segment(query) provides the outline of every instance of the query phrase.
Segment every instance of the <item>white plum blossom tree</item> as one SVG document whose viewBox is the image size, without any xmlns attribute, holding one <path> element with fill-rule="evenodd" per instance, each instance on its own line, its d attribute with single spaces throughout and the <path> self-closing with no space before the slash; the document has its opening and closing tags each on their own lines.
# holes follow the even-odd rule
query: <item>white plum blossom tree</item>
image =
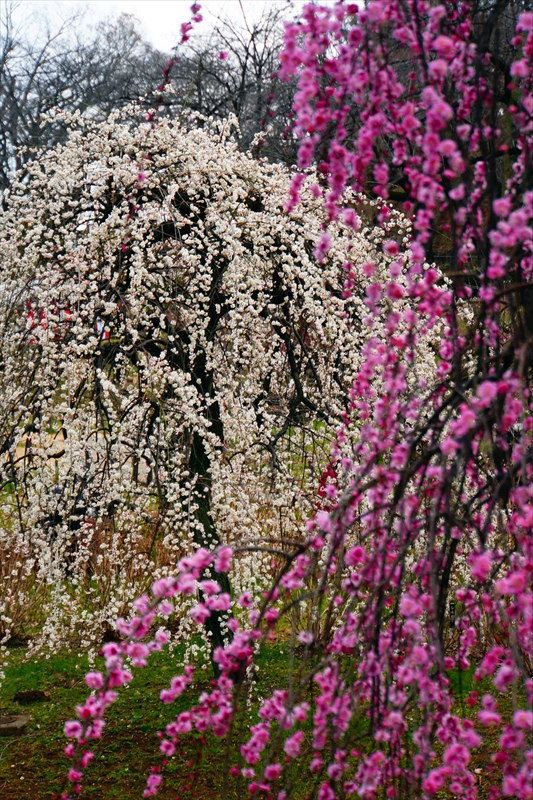
<svg viewBox="0 0 533 800">
<path fill-rule="evenodd" d="M 337 478 L 328 463 L 332 434 L 350 405 L 353 378 L 364 362 L 362 344 L 371 333 L 385 345 L 390 335 L 402 335 L 384 314 L 368 314 L 374 285 L 395 270 L 394 292 L 400 292 L 409 224 L 401 214 L 390 208 L 386 225 L 374 226 L 378 204 L 352 196 L 343 220 L 331 225 L 327 234 L 315 176 L 310 171 L 301 189 L 302 204 L 288 214 L 285 209 L 292 174 L 282 166 L 258 161 L 239 151 L 230 134 L 235 122 L 216 124 L 198 119 L 191 128 L 169 119 L 139 127 L 136 107 L 98 124 L 75 116 L 61 119 L 71 130 L 67 143 L 42 154 L 28 169 L 28 177 L 13 186 L 0 220 L 1 260 L 0 466 L 1 636 L 25 629 L 37 603 L 43 626 L 37 641 L 55 647 L 73 636 L 90 649 L 149 582 L 171 573 L 178 559 L 200 546 L 256 541 L 258 548 L 241 559 L 231 578 L 236 592 L 259 592 L 272 566 L 272 546 L 300 540 L 307 519 L 327 498 L 327 485 Z M 436 367 L 432 343 L 423 336 L 417 345 L 421 355 L 406 368 L 410 384 L 427 381 Z M 224 635 L 223 614 L 231 609 L 229 596 L 208 621 L 207 638 L 216 646 Z M 194 625 L 183 608 L 178 635 L 187 638 Z M 229 595 L 228 578 L 212 573 Z"/>
</svg>

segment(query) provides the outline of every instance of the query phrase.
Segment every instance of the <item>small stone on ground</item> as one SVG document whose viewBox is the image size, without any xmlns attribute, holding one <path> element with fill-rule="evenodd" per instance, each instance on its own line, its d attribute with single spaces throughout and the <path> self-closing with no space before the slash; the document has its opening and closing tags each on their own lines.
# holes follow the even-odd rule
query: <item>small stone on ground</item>
<svg viewBox="0 0 533 800">
<path fill-rule="evenodd" d="M 21 715 L 10 715 L 0 716 L 0 736 L 16 735 L 21 733 L 31 718 L 31 716 L 26 714 Z"/>
</svg>

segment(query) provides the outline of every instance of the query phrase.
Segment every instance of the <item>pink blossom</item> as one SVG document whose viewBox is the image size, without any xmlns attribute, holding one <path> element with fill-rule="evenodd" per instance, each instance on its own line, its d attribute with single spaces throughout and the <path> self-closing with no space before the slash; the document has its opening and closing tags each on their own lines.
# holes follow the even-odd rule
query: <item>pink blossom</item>
<svg viewBox="0 0 533 800">
<path fill-rule="evenodd" d="M 504 595 L 519 594 L 524 591 L 527 581 L 525 576 L 522 571 L 514 571 L 507 576 L 496 583 L 496 588 L 499 593 Z"/>
<path fill-rule="evenodd" d="M 126 652 L 132 659 L 134 664 L 138 666 L 143 666 L 146 664 L 146 660 L 150 652 L 148 646 L 140 642 L 136 642 L 126 645 Z M 117 674 L 117 680 L 121 679 L 122 675 Z"/>
<path fill-rule="evenodd" d="M 433 42 L 433 47 L 438 53 L 441 56 L 448 59 L 452 58 L 455 54 L 455 46 L 453 40 L 449 37 L 443 35 L 439 35 Z"/>
<path fill-rule="evenodd" d="M 457 743 L 449 746 L 444 752 L 443 759 L 444 764 L 457 768 L 465 768 L 471 758 L 469 750 L 463 745 Z"/>
<path fill-rule="evenodd" d="M 477 418 L 476 414 L 467 404 L 461 404 L 460 409 L 459 407 L 460 414 L 459 418 L 453 423 L 453 431 L 456 436 L 463 436 L 476 424 Z"/>
<path fill-rule="evenodd" d="M 457 201 L 463 199 L 465 195 L 465 186 L 463 183 L 459 183 L 459 184 L 449 191 L 450 198 Z"/>
<path fill-rule="evenodd" d="M 331 236 L 327 233 L 323 233 L 321 236 L 319 241 L 315 250 L 315 256 L 320 264 L 323 262 L 332 245 L 332 240 Z"/>
<path fill-rule="evenodd" d="M 392 300 L 396 300 L 401 299 L 404 295 L 404 291 L 401 285 L 394 281 L 391 281 L 386 283 L 385 292 L 386 296 Z"/>
<path fill-rule="evenodd" d="M 168 616 L 174 612 L 174 607 L 172 603 L 168 601 L 164 601 L 159 604 L 159 613 L 164 616 Z M 168 638 L 164 641 L 164 633 L 160 630 L 158 640 L 160 644 L 167 644 Z M 163 635 L 163 639 L 161 639 L 161 634 Z"/>
<path fill-rule="evenodd" d="M 264 774 L 267 780 L 276 780 L 280 776 L 282 769 L 281 765 L 278 763 L 273 764 L 269 764 L 265 769 Z"/>
<path fill-rule="evenodd" d="M 64 730 L 65 736 L 68 738 L 75 738 L 77 739 L 81 737 L 83 730 L 81 723 L 77 721 L 70 721 L 65 723 Z"/>
<path fill-rule="evenodd" d="M 324 511 L 319 511 L 316 516 L 316 523 L 324 532 L 329 533 L 332 531 L 332 521 L 328 512 Z"/>
<path fill-rule="evenodd" d="M 205 580 L 201 581 L 199 585 L 202 592 L 207 595 L 211 595 L 219 593 L 221 590 L 220 584 L 215 581 L 211 580 Z"/>
<path fill-rule="evenodd" d="M 492 564 L 492 556 L 489 550 L 484 552 L 477 554 L 472 554 L 469 559 L 469 563 L 471 567 L 471 572 L 472 578 L 480 583 L 484 583 L 489 576 Z"/>
<path fill-rule="evenodd" d="M 423 784 L 423 790 L 429 795 L 435 794 L 443 787 L 444 783 L 444 779 L 442 774 L 442 770 L 431 770 Z"/>
<path fill-rule="evenodd" d="M 80 765 L 82 769 L 85 769 L 94 758 L 94 754 L 92 752 L 88 751 L 84 751 L 81 757 L 80 761 Z"/>
<path fill-rule="evenodd" d="M 511 75 L 515 78 L 523 78 L 527 77 L 530 73 L 531 69 L 526 59 L 514 61 L 510 68 Z"/>
<path fill-rule="evenodd" d="M 504 663 L 497 672 L 493 680 L 495 687 L 501 692 L 505 692 L 510 684 L 515 680 L 515 669 L 508 663 Z"/>
<path fill-rule="evenodd" d="M 157 794 L 157 790 L 162 780 L 161 775 L 154 773 L 148 776 L 146 783 L 147 787 L 144 791 L 142 796 L 147 797 L 153 796 Z"/>
<path fill-rule="evenodd" d="M 227 572 L 230 570 L 233 554 L 232 548 L 228 547 L 222 547 L 218 552 L 216 561 L 215 566 L 216 571 L 222 573 Z"/>
<path fill-rule="evenodd" d="M 508 216 L 510 212 L 511 208 L 511 198 L 507 196 L 506 197 L 500 198 L 493 201 L 493 209 L 496 215 L 504 218 Z"/>
<path fill-rule="evenodd" d="M 481 709 L 476 715 L 483 726 L 487 727 L 501 724 L 501 716 L 498 712 L 488 709 Z"/>
<path fill-rule="evenodd" d="M 375 283 L 368 286 L 366 292 L 365 301 L 372 310 L 381 298 L 382 293 L 382 289 L 379 284 Z"/>
<path fill-rule="evenodd" d="M 284 750 L 288 756 L 292 758 L 296 758 L 299 754 L 301 745 L 303 741 L 304 735 L 302 731 L 298 731 L 287 739 L 284 744 Z"/>
<path fill-rule="evenodd" d="M 533 732 L 533 712 L 529 710 L 521 710 L 515 711 L 513 718 L 514 725 L 518 728 L 526 730 Z"/>
<path fill-rule="evenodd" d="M 492 280 L 497 280 L 505 276 L 505 270 L 503 266 L 499 265 L 490 265 L 487 270 L 487 276 Z"/>
<path fill-rule="evenodd" d="M 436 81 L 441 80 L 445 77 L 448 72 L 448 63 L 443 59 L 439 58 L 430 62 L 428 67 L 428 71 L 431 78 Z"/>
<path fill-rule="evenodd" d="M 439 144 L 438 149 L 441 154 L 448 157 L 457 151 L 457 147 L 454 141 L 448 139 L 446 140 L 442 140 Z"/>
<path fill-rule="evenodd" d="M 152 591 L 155 597 L 163 597 L 168 596 L 171 591 L 174 581 L 168 578 L 164 578 L 157 581 L 152 584 Z"/>
<path fill-rule="evenodd" d="M 199 603 L 189 611 L 189 614 L 194 621 L 195 622 L 200 625 L 204 624 L 211 614 L 210 610 L 203 604 Z"/>
<path fill-rule="evenodd" d="M 319 789 L 318 796 L 318 800 L 335 800 L 335 793 L 329 783 L 330 782 L 323 782 Z"/>
<path fill-rule="evenodd" d="M 441 442 L 440 447 L 441 451 L 446 455 L 453 455 L 459 448 L 459 443 L 452 438 L 449 437 Z"/>
<path fill-rule="evenodd" d="M 359 230 L 360 226 L 360 220 L 354 210 L 350 208 L 346 208 L 343 213 L 343 220 L 346 225 L 355 231 Z"/>
<path fill-rule="evenodd" d="M 533 31 L 533 12 L 522 12 L 519 17 L 517 25 L 517 31 Z"/>
<path fill-rule="evenodd" d="M 161 752 L 166 756 L 169 757 L 173 755 L 175 751 L 175 745 L 171 741 L 167 740 L 162 740 L 160 747 Z"/>
<path fill-rule="evenodd" d="M 400 611 L 404 616 L 409 617 L 417 616 L 421 614 L 422 610 L 420 605 L 417 600 L 413 598 L 408 596 L 404 596 L 401 601 L 400 606 Z"/>
<path fill-rule="evenodd" d="M 252 595 L 250 591 L 247 591 L 242 594 L 239 599 L 239 604 L 244 608 L 250 608 L 252 604 L 252 599 L 253 601 Z"/>
<path fill-rule="evenodd" d="M 98 689 L 102 687 L 104 682 L 103 675 L 99 672 L 88 672 L 85 677 L 85 681 L 88 686 L 93 689 Z"/>
<path fill-rule="evenodd" d="M 491 381 L 485 381 L 479 385 L 477 391 L 477 395 L 479 399 L 480 405 L 483 407 L 489 406 L 497 395 L 498 389 L 497 384 Z"/>
<path fill-rule="evenodd" d="M 365 552 L 362 546 L 358 545 L 349 550 L 346 554 L 345 559 L 346 564 L 350 566 L 354 566 L 364 561 L 365 556 Z"/>
</svg>

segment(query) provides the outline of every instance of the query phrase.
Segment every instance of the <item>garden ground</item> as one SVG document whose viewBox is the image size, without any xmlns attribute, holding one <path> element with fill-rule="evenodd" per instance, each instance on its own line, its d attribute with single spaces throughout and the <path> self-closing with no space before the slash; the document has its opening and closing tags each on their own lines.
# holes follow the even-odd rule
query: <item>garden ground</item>
<svg viewBox="0 0 533 800">
<path fill-rule="evenodd" d="M 0 800 L 50 800 L 60 788 L 69 765 L 63 751 L 66 743 L 63 731 L 64 722 L 75 717 L 74 706 L 86 698 L 88 691 L 83 677 L 88 668 L 87 658 L 72 652 L 27 659 L 25 648 L 12 649 L 6 672 L 6 678 L 0 690 L 0 715 L 27 713 L 32 717 L 21 736 L 0 738 Z M 80 800 L 131 800 L 142 797 L 146 779 L 152 767 L 162 765 L 157 734 L 181 710 L 194 701 L 203 686 L 199 685 L 171 706 L 162 705 L 158 694 L 180 670 L 180 652 L 177 648 L 172 655 L 167 652 L 156 654 L 146 668 L 135 670 L 132 684 L 120 691 L 118 700 L 108 713 L 108 722 L 102 739 L 94 745 L 95 759 L 87 771 Z M 196 733 L 184 737 L 182 746 L 163 768 L 164 781 L 158 793 L 159 800 L 212 800 L 220 796 L 226 756 L 224 742 L 212 736 L 205 739 Z M 264 697 L 275 688 L 286 685 L 288 661 L 284 642 L 270 643 L 259 659 L 259 675 L 256 691 Z M 460 715 L 472 688 L 473 667 L 467 673 L 450 675 L 457 700 L 457 711 Z M 487 762 L 486 747 L 476 752 L 473 768 L 479 783 L 479 797 L 484 798 L 484 782 L 489 783 L 491 765 Z M 29 704 L 14 701 L 15 694 L 29 691 L 47 693 Z M 312 784 L 298 777 L 296 796 L 305 797 Z M 236 786 L 230 783 L 228 797 L 236 797 Z M 206 669 L 203 689 L 208 687 L 211 673 Z"/>
</svg>

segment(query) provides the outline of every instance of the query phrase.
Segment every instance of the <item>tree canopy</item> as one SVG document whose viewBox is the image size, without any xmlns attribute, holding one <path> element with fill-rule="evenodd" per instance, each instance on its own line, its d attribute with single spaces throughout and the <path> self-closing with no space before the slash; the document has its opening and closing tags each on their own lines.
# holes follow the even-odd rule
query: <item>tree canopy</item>
<svg viewBox="0 0 533 800">
<path fill-rule="evenodd" d="M 195 545 L 211 548 L 222 542 L 299 540 L 316 505 L 315 487 L 328 467 L 331 436 L 348 408 L 352 380 L 362 362 L 368 317 L 365 302 L 368 257 L 386 266 L 393 259 L 382 249 L 388 230 L 372 226 L 377 206 L 354 195 L 348 220 L 359 213 L 359 231 L 339 221 L 327 256 L 318 248 L 325 218 L 308 182 L 302 207 L 288 216 L 284 208 L 291 177 L 286 168 L 257 161 L 241 152 L 231 137 L 232 121 L 216 127 L 187 127 L 169 119 L 138 125 L 135 108 L 101 123 L 65 116 L 60 123 L 71 130 L 67 141 L 27 166 L 27 178 L 12 187 L 0 224 L 2 243 L 2 356 L 1 367 L 3 515 L 11 522 L 4 528 L 5 592 L 11 580 L 11 562 L 15 559 L 33 592 L 54 590 L 46 601 L 45 638 L 61 642 L 83 614 L 85 644 L 96 640 L 148 581 L 170 573 L 177 559 Z M 269 571 L 269 558 L 258 555 L 244 562 L 233 578 L 237 591 L 258 587 Z M 422 336 L 419 359 L 408 368 L 411 385 L 430 378 L 435 351 Z M 391 211 L 389 232 L 405 238 L 410 225 L 401 214 Z M 25 592 L 11 600 L 23 614 Z M 223 633 L 217 625 L 211 634 L 221 646 Z"/>
</svg>

